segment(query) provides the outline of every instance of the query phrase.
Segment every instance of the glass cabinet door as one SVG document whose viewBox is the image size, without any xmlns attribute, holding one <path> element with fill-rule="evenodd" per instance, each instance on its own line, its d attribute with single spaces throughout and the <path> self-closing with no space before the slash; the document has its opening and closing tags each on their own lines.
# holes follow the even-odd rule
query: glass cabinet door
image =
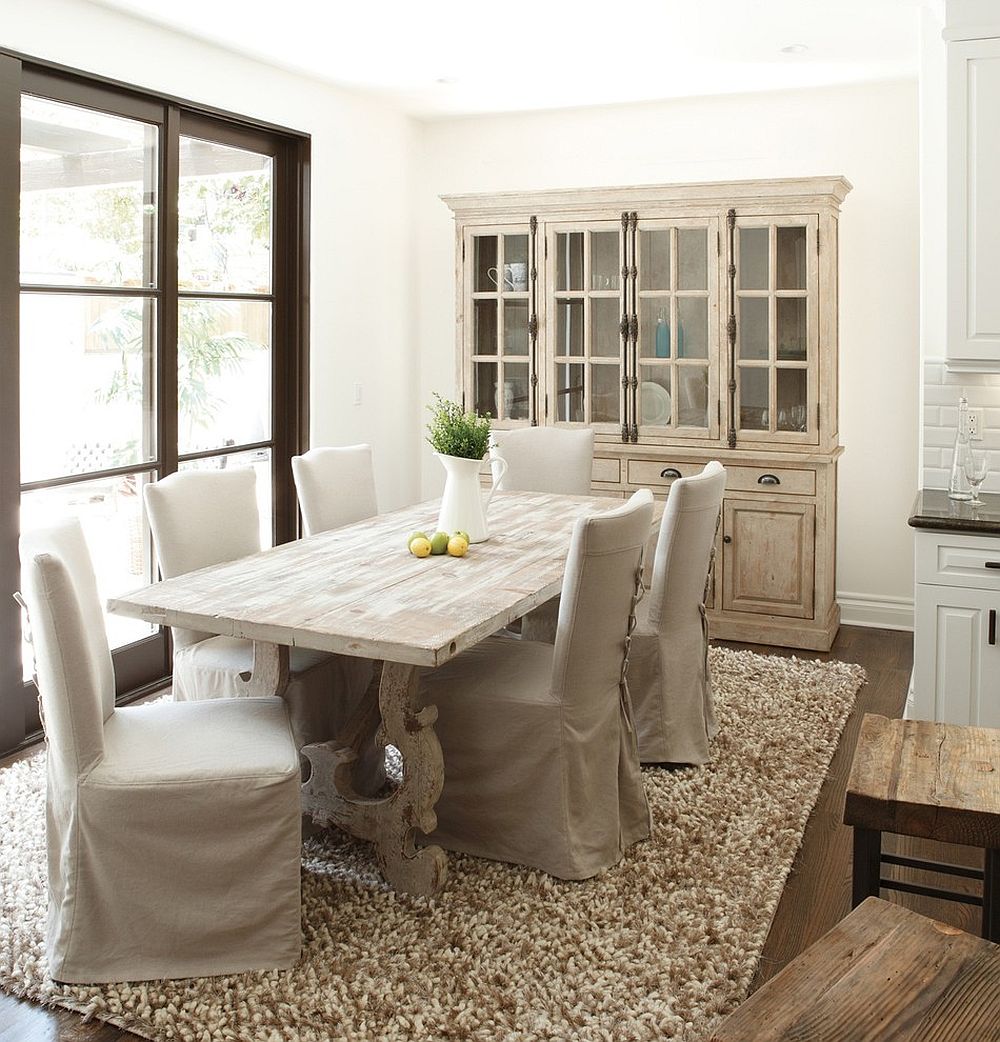
<svg viewBox="0 0 1000 1042">
<path fill-rule="evenodd" d="M 640 438 L 668 434 L 684 437 L 709 438 L 718 436 L 718 356 L 719 333 L 718 298 L 718 221 L 711 219 L 638 220 L 634 245 L 635 273 L 634 303 L 638 324 L 635 368 L 638 378 L 635 407 Z"/>
<path fill-rule="evenodd" d="M 624 313 L 622 273 L 623 261 L 623 236 L 620 221 L 605 221 L 579 225 L 551 225 L 547 228 L 546 319 L 547 355 L 550 366 L 547 383 L 548 416 L 557 424 L 591 424 L 596 431 L 620 433 L 625 418 L 622 380 L 624 355 L 621 325 Z"/>
<path fill-rule="evenodd" d="M 768 218 L 737 218 L 734 243 L 735 283 L 733 306 L 736 334 L 734 354 L 736 384 L 735 421 L 740 438 L 753 441 L 756 432 L 768 441 L 816 443 L 817 439 L 818 324 L 817 319 L 817 220 L 816 216 Z"/>
<path fill-rule="evenodd" d="M 533 305 L 532 278 L 534 267 L 531 226 L 526 224 L 472 230 L 466 233 L 464 248 L 466 270 L 465 317 L 464 329 L 466 366 L 465 379 L 466 407 L 491 418 L 501 427 L 519 426 L 535 421 L 535 363 L 532 332 Z"/>
</svg>

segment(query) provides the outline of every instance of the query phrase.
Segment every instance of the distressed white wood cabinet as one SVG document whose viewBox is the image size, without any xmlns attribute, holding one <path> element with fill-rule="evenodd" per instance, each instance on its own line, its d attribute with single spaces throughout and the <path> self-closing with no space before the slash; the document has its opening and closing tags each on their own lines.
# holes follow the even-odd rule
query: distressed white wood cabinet
<svg viewBox="0 0 1000 1042">
<path fill-rule="evenodd" d="M 456 217 L 456 381 L 466 406 L 493 417 L 497 429 L 536 424 L 593 427 L 595 435 L 594 491 L 627 494 L 644 485 L 664 495 L 677 477 L 698 472 L 710 458 L 722 460 L 729 474 L 709 624 L 715 637 L 827 650 L 837 632 L 840 611 L 835 599 L 836 470 L 838 457 L 837 240 L 839 209 L 851 186 L 841 177 L 445 196 Z"/>
<path fill-rule="evenodd" d="M 913 705 L 913 718 L 1000 728 L 1000 623 L 1000 536 L 965 535 L 957 532 L 917 530 L 915 534 L 916 576 Z"/>
<path fill-rule="evenodd" d="M 1000 6 L 994 4 L 991 27 L 981 25 L 947 32 L 947 225 L 948 247 L 947 305 L 947 360 L 954 368 L 1000 369 L 1000 294 L 996 293 L 1000 276 L 1000 54 Z"/>
</svg>

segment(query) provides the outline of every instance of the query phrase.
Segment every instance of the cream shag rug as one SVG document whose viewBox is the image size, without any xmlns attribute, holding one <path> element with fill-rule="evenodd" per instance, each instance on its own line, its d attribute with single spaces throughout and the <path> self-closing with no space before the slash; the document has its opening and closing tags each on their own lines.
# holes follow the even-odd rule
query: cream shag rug
<svg viewBox="0 0 1000 1042">
<path fill-rule="evenodd" d="M 857 665 L 812 662 L 712 649 L 720 729 L 711 766 L 644 770 L 654 821 L 653 838 L 629 851 L 622 863 L 590 882 L 568 883 L 517 867 L 452 854 L 447 889 L 436 901 L 398 896 L 384 885 L 366 845 L 339 835 L 307 844 L 303 864 L 303 957 L 294 969 L 214 978 L 89 987 L 58 985 L 47 977 L 44 944 L 46 898 L 43 753 L 0 772 L 0 987 L 17 995 L 83 1012 L 155 1040 L 248 1040 L 268 1042 L 441 1039 L 500 1040 L 573 1040 L 706 1039 L 716 1021 L 744 999 L 806 823 L 865 674 Z"/>
</svg>

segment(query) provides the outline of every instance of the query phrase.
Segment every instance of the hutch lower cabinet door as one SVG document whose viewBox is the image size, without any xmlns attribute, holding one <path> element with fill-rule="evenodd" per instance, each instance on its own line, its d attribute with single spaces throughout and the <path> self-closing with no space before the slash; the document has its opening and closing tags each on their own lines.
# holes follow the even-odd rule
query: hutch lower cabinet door
<svg viewBox="0 0 1000 1042">
<path fill-rule="evenodd" d="M 719 638 L 828 651 L 841 618 L 835 594 L 838 427 L 838 224 L 841 205 L 852 186 L 841 176 L 702 184 L 663 185 L 445 196 L 456 220 L 456 380 L 464 405 L 490 417 L 496 429 L 539 424 L 594 429 L 593 490 L 620 496 L 646 486 L 665 496 L 673 479 L 698 473 L 715 458 L 727 468 L 727 489 L 708 610 L 710 633 Z"/>
</svg>

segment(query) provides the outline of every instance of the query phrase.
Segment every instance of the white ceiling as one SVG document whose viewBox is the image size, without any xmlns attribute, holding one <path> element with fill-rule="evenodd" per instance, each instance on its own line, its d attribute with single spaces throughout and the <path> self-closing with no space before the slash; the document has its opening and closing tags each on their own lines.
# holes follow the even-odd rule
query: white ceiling
<svg viewBox="0 0 1000 1042">
<path fill-rule="evenodd" d="M 421 117 L 511 111 L 849 83 L 917 75 L 919 0 L 389 0 L 239 0 L 93 0 L 264 61 L 346 87 L 377 92 L 412 114 Z M 806 45 L 805 53 L 783 53 L 783 47 Z"/>
</svg>

